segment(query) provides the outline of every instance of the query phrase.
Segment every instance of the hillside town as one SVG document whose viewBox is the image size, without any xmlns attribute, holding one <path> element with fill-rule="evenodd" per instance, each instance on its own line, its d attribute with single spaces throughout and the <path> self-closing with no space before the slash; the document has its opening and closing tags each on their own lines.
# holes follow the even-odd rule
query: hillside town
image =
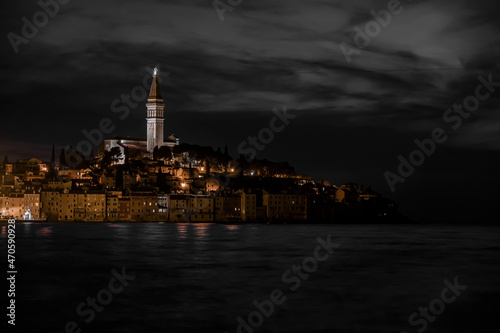
<svg viewBox="0 0 500 333">
<path fill-rule="evenodd" d="M 117 136 L 105 139 L 97 154 L 93 150 L 91 142 L 104 136 L 98 129 L 82 131 L 89 140 L 81 140 L 75 149 L 70 146 L 62 148 L 57 162 L 53 145 L 50 161 L 43 161 L 37 158 L 23 159 L 11 162 L 6 155 L 0 166 L 0 211 L 2 219 L 11 218 L 30 220 L 101 222 L 129 221 L 134 222 L 148 221 L 177 222 L 224 222 L 229 223 L 248 222 L 282 223 L 303 222 L 314 223 L 395 221 L 399 217 L 396 204 L 368 188 L 351 183 L 340 186 L 331 185 L 326 181 L 314 182 L 309 176 L 296 174 L 294 168 L 285 162 L 277 163 L 242 155 L 233 160 L 226 146 L 216 150 L 212 147 L 181 143 L 179 138 L 173 134 L 164 139 L 164 102 L 160 87 L 159 69 L 155 68 L 152 74 L 152 79 L 146 105 L 146 138 L 124 137 Z M 101 129 L 106 128 L 107 119 L 103 119 Z"/>
<path fill-rule="evenodd" d="M 397 215 L 397 205 L 369 188 L 352 184 L 336 186 L 324 181 L 315 182 L 305 175 L 297 175 L 288 164 L 257 160 L 248 163 L 244 158 L 233 160 L 226 151 L 186 144 L 181 144 L 172 148 L 155 150 L 154 158 L 131 159 L 128 155 L 121 157 L 118 149 L 102 152 L 85 160 L 77 167 L 69 167 L 64 159 L 64 150 L 60 156 L 60 161 L 56 164 L 54 150 L 50 161 L 44 161 L 34 158 L 10 162 L 6 157 L 0 165 L 0 212 L 2 218 L 13 218 L 69 222 L 73 221 L 92 222 L 132 222 L 151 221 L 174 222 L 210 222 L 323 223 L 388 221 Z"/>
</svg>

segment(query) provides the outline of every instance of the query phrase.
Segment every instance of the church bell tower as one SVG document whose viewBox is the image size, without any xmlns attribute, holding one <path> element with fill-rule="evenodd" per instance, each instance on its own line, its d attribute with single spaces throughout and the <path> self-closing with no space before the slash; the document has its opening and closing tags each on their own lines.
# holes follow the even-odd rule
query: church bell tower
<svg viewBox="0 0 500 333">
<path fill-rule="evenodd" d="M 159 149 L 163 145 L 164 133 L 164 106 L 158 76 L 158 70 L 155 66 L 153 73 L 153 79 L 146 106 L 147 108 L 147 151 L 151 153 L 157 145 Z"/>
</svg>

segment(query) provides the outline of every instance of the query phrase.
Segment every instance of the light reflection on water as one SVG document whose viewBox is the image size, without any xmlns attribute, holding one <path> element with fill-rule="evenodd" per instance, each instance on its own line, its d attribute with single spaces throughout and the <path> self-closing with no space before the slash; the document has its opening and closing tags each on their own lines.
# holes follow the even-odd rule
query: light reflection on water
<svg viewBox="0 0 500 333">
<path fill-rule="evenodd" d="M 43 227 L 39 229 L 38 228 L 37 232 L 36 232 L 38 236 L 49 237 L 51 235 L 52 231 L 52 227 Z M 29 230 L 29 225 L 28 228 Z"/>
<path fill-rule="evenodd" d="M 180 239 L 185 239 L 187 236 L 189 225 L 187 224 L 176 224 L 178 234 Z"/>
<path fill-rule="evenodd" d="M 240 226 L 241 225 L 224 225 L 224 227 L 228 230 L 235 231 L 239 230 Z"/>
<path fill-rule="evenodd" d="M 266 319 L 260 332 L 363 332 L 416 331 L 408 323 L 408 316 L 440 295 L 445 278 L 452 279 L 456 276 L 470 288 L 429 327 L 429 332 L 475 332 L 493 321 L 498 310 L 500 267 L 499 228 L 487 227 L 413 226 L 293 225 L 154 224 L 87 224 L 83 223 L 16 225 L 16 248 L 19 261 L 18 293 L 19 315 L 26 325 L 36 323 L 37 331 L 60 332 L 67 321 L 74 320 L 82 325 L 82 332 L 236 332 L 236 318 L 256 310 L 253 301 L 268 299 L 272 289 L 282 288 L 288 300 Z M 136 277 L 122 293 L 114 296 L 112 303 L 88 326 L 75 314 L 75 307 L 87 297 L 92 297 L 109 283 L 111 269 L 121 270 L 122 266 Z M 324 263 L 292 293 L 281 279 L 284 272 L 313 254 L 317 238 L 329 235 L 342 246 Z M 2 243 L 7 231 L 2 224 Z"/>
<path fill-rule="evenodd" d="M 195 229 L 195 234 L 198 239 L 199 240 L 203 241 L 208 235 L 211 224 L 192 224 Z"/>
</svg>

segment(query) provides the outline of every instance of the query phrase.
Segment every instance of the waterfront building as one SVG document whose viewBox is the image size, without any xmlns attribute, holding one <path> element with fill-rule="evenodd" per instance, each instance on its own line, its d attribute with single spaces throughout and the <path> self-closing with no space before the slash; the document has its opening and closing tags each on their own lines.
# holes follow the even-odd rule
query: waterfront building
<svg viewBox="0 0 500 333">
<path fill-rule="evenodd" d="M 54 221 L 58 220 L 59 212 L 59 190 L 41 190 L 41 214 L 42 218 L 46 218 L 49 220 Z"/>
<path fill-rule="evenodd" d="M 113 195 L 107 194 L 106 197 L 106 220 L 111 222 L 114 221 L 118 221 L 119 219 L 119 209 L 118 204 L 119 198 L 117 195 Z"/>
<path fill-rule="evenodd" d="M 263 193 L 263 204 L 266 208 L 266 217 L 271 220 L 277 220 L 281 219 L 286 220 L 307 220 L 307 199 L 305 195 L 293 193 L 294 194 L 280 193 L 269 193 L 265 190 Z"/>
<path fill-rule="evenodd" d="M 130 197 L 122 197 L 118 199 L 118 220 L 121 221 L 130 221 L 131 219 L 131 202 Z"/>
<path fill-rule="evenodd" d="M 170 204 L 169 195 L 163 193 L 158 195 L 158 221 L 168 221 L 169 219 L 169 206 Z"/>
<path fill-rule="evenodd" d="M 189 212 L 190 222 L 213 222 L 215 217 L 214 210 L 215 212 L 215 201 L 214 197 L 202 195 L 193 195 L 189 196 L 188 205 Z"/>
<path fill-rule="evenodd" d="M 230 194 L 224 193 L 220 196 L 215 197 L 215 220 L 219 222 L 237 222 L 241 221 L 242 217 L 241 213 L 242 209 L 242 200 L 240 195 Z"/>
<path fill-rule="evenodd" d="M 189 207 L 188 200 L 188 195 L 171 194 L 169 197 L 169 222 L 186 222 L 186 215 L 188 211 Z"/>
<path fill-rule="evenodd" d="M 62 193 L 58 193 L 58 206 L 59 210 L 58 215 L 58 221 L 64 221 L 66 222 L 75 221 L 75 217 L 77 216 L 76 221 L 83 221 L 85 218 L 85 213 L 86 209 L 85 204 L 78 205 L 77 194 L 75 193 L 64 192 Z"/>
<path fill-rule="evenodd" d="M 257 195 L 254 193 L 247 193 L 243 191 L 240 191 L 241 197 L 241 217 L 243 221 L 248 222 L 256 221 L 257 219 Z"/>
<path fill-rule="evenodd" d="M 132 221 L 156 221 L 157 217 L 158 209 L 158 196 L 152 192 L 143 191 L 139 192 L 132 192 L 130 196 L 131 218 Z"/>
<path fill-rule="evenodd" d="M 106 217 L 106 196 L 105 192 L 97 191 L 86 191 L 82 193 L 80 191 L 77 195 L 77 199 L 78 207 L 80 215 L 75 215 L 75 219 L 79 221 L 87 221 L 91 222 L 96 221 L 104 221 Z M 81 209 L 85 207 L 85 210 Z"/>
<path fill-rule="evenodd" d="M 40 218 L 40 211 L 41 207 L 40 200 L 40 193 L 33 191 L 23 193 L 12 193 L 7 196 L 4 195 L 0 196 L 0 215 L 5 218 L 12 217 L 22 219 L 36 219 Z"/>
</svg>

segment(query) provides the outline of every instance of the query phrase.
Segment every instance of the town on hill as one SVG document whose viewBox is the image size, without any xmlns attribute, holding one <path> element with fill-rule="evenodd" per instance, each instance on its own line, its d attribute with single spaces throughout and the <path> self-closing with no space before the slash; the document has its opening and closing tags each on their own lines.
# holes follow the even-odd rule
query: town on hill
<svg viewBox="0 0 500 333">
<path fill-rule="evenodd" d="M 164 139 L 164 103 L 160 87 L 159 71 L 155 67 L 147 101 L 146 138 L 121 137 L 117 136 L 106 139 L 95 155 L 91 142 L 98 142 L 97 138 L 104 138 L 103 133 L 96 129 L 84 132 L 88 139 L 80 141 L 75 150 L 70 146 L 62 149 L 57 163 L 53 146 L 50 162 L 32 158 L 9 162 L 7 155 L 0 165 L 0 210 L 2 219 L 15 218 L 24 220 L 96 222 L 216 222 L 227 223 L 250 222 L 281 223 L 339 223 L 400 222 L 405 219 L 398 213 L 397 204 L 368 188 L 351 183 L 337 186 L 323 180 L 316 182 L 307 175 L 296 174 L 294 168 L 285 162 L 277 163 L 242 154 L 236 159 L 231 158 L 227 147 L 215 150 L 211 147 L 183 143 L 173 134 Z M 106 133 L 109 126 L 107 119 L 102 119 L 100 128 Z"/>
<path fill-rule="evenodd" d="M 9 162 L 7 158 L 0 164 L 0 210 L 2 218 L 14 218 L 30 220 L 101 222 L 130 222 L 153 221 L 176 222 L 227 222 L 316 223 L 397 222 L 400 217 L 395 203 L 370 189 L 352 183 L 336 186 L 322 180 L 316 182 L 306 175 L 297 175 L 288 163 L 276 163 L 263 160 L 246 161 L 243 157 L 233 161 L 228 154 L 211 148 L 185 144 L 180 144 L 171 151 L 159 149 L 153 158 L 132 159 L 128 155 L 128 148 L 123 159 L 118 149 L 113 149 L 91 157 L 75 167 L 68 166 L 62 153 L 58 164 L 53 157 L 47 162 L 34 158 Z"/>
</svg>

